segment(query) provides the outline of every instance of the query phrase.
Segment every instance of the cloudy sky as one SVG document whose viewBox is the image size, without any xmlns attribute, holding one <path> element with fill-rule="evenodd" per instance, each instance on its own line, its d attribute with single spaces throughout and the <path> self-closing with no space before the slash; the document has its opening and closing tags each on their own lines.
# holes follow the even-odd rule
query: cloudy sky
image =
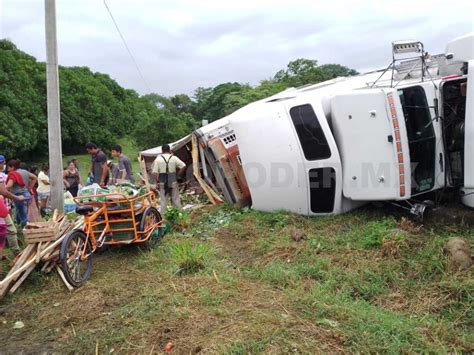
<svg viewBox="0 0 474 355">
<path fill-rule="evenodd" d="M 385 67 L 391 59 L 391 41 L 410 38 L 421 40 L 430 53 L 441 53 L 447 41 L 462 34 L 473 31 L 474 7 L 472 0 L 426 1 L 400 0 L 394 1 L 284 0 L 241 0 L 237 1 L 185 0 L 106 0 L 151 90 L 166 95 L 181 93 L 193 94 L 194 88 L 214 86 L 222 82 L 233 81 L 256 84 L 263 79 L 271 77 L 291 60 L 298 58 L 318 59 L 319 63 L 339 63 L 361 71 Z M 107 73 L 125 87 L 134 89 L 143 94 L 148 90 L 123 45 L 102 0 L 57 0 L 59 63 L 68 66 L 89 66 L 92 70 Z M 44 16 L 44 0 L 0 0 L 0 37 L 10 39 L 22 50 L 41 60 L 45 61 Z"/>
</svg>

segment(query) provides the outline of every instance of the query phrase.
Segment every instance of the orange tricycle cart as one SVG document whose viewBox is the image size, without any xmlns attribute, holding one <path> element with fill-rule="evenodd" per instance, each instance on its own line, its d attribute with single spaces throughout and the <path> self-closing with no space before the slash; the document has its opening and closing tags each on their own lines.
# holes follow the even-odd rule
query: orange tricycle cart
<svg viewBox="0 0 474 355">
<path fill-rule="evenodd" d="M 156 203 L 154 192 L 148 192 L 142 195 L 131 197 L 121 193 L 109 193 L 78 197 L 73 200 L 77 203 L 76 213 L 84 216 L 84 227 L 80 229 L 75 229 L 68 233 L 61 245 L 60 252 L 60 263 L 66 279 L 73 287 L 81 287 L 89 278 L 92 271 L 92 255 L 98 250 L 110 245 L 138 243 L 146 249 L 151 249 L 161 241 L 163 223 L 161 215 L 155 207 Z"/>
</svg>

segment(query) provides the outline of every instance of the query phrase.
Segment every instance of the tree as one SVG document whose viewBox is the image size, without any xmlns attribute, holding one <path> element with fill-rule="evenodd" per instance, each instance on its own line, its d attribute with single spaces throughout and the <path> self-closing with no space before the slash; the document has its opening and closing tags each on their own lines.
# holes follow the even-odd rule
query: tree
<svg viewBox="0 0 474 355">
<path fill-rule="evenodd" d="M 241 84 L 236 82 L 232 83 L 229 82 L 221 84 L 213 88 L 198 88 L 195 92 L 195 103 L 193 106 L 191 111 L 196 120 L 200 121 L 203 120 L 207 120 L 211 122 L 221 118 L 231 113 L 233 110 L 229 111 L 225 104 L 226 97 L 231 94 L 236 95 L 240 95 L 247 91 L 251 87 L 247 84 Z"/>
<path fill-rule="evenodd" d="M 107 149 L 118 138 L 131 133 L 134 127 L 135 117 L 141 112 L 140 96 L 132 90 L 126 90 L 106 74 L 94 73 L 87 67 L 60 67 L 60 94 L 63 148 L 65 153 L 82 152 L 84 144 L 90 140 Z M 25 159 L 46 157 L 48 151 L 46 89 L 46 81 L 45 64 L 38 62 L 32 57 L 17 49 L 14 44 L 6 40 L 0 40 L 0 81 L 2 85 L 0 92 L 0 153 Z M 171 101 L 169 106 L 174 107 Z"/>
<path fill-rule="evenodd" d="M 170 97 L 170 100 L 175 107 L 178 112 L 183 113 L 190 113 L 193 102 L 189 96 L 184 94 L 180 94 Z"/>
<path fill-rule="evenodd" d="M 278 71 L 273 79 L 265 80 L 255 87 L 245 84 L 234 82 L 223 83 L 211 88 L 197 88 L 192 98 L 184 94 L 167 97 L 155 93 L 142 96 L 132 90 L 124 89 L 107 74 L 93 72 L 87 67 L 60 67 L 60 96 L 63 149 L 65 153 L 83 152 L 83 146 L 90 140 L 107 150 L 119 138 L 130 135 L 141 149 L 172 142 L 190 133 L 200 125 L 201 120 L 215 121 L 250 103 L 267 98 L 290 87 L 316 83 L 340 76 L 356 75 L 357 71 L 338 64 L 327 64 L 319 66 L 316 60 L 302 58 L 290 62 L 286 69 Z M 26 159 L 46 157 L 48 150 L 46 88 L 46 70 L 45 63 L 37 62 L 35 58 L 17 49 L 13 43 L 7 40 L 0 40 L 0 81 L 2 85 L 0 92 L 0 154 Z"/>
<path fill-rule="evenodd" d="M 283 83 L 293 87 L 301 86 L 309 84 L 313 84 L 332 79 L 339 76 L 345 76 L 358 75 L 357 71 L 338 64 L 327 64 L 320 66 L 317 65 L 317 61 L 313 60 L 300 58 L 290 62 L 287 66 L 286 70 L 280 70 L 275 74 L 274 79 L 277 82 Z"/>
</svg>

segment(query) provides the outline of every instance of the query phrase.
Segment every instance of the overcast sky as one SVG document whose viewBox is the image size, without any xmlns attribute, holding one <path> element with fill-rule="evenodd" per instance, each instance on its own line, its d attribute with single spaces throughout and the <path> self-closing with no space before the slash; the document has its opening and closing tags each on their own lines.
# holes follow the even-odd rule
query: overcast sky
<svg viewBox="0 0 474 355">
<path fill-rule="evenodd" d="M 166 95 L 181 93 L 192 94 L 197 87 L 208 87 L 230 81 L 257 84 L 260 80 L 271 77 L 290 61 L 299 58 L 317 59 L 319 63 L 338 63 L 362 71 L 385 67 L 391 60 L 391 41 L 410 38 L 421 40 L 430 53 L 442 53 L 447 41 L 460 35 L 473 31 L 474 7 L 472 0 L 427 1 L 405 0 L 390 1 L 286 0 L 241 0 L 237 1 L 183 0 L 106 0 L 152 91 Z M 67 66 L 88 66 L 94 71 L 107 73 L 125 87 L 134 89 L 142 94 L 149 92 L 125 49 L 104 5 L 103 0 L 57 0 L 59 64 Z M 0 37 L 10 39 L 22 50 L 41 60 L 45 61 L 44 16 L 44 0 L 0 0 Z"/>
</svg>

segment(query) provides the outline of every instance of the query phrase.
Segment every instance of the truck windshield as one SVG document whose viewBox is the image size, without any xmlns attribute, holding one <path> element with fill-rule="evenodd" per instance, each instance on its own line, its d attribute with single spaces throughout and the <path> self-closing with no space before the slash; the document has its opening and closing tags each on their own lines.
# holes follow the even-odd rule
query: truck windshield
<svg viewBox="0 0 474 355">
<path fill-rule="evenodd" d="M 412 195 L 428 191 L 433 187 L 434 183 L 436 154 L 436 140 L 430 112 L 425 93 L 423 88 L 418 86 L 401 89 L 398 91 L 402 105 L 408 137 L 412 172 L 412 182 L 411 191 Z"/>
</svg>

